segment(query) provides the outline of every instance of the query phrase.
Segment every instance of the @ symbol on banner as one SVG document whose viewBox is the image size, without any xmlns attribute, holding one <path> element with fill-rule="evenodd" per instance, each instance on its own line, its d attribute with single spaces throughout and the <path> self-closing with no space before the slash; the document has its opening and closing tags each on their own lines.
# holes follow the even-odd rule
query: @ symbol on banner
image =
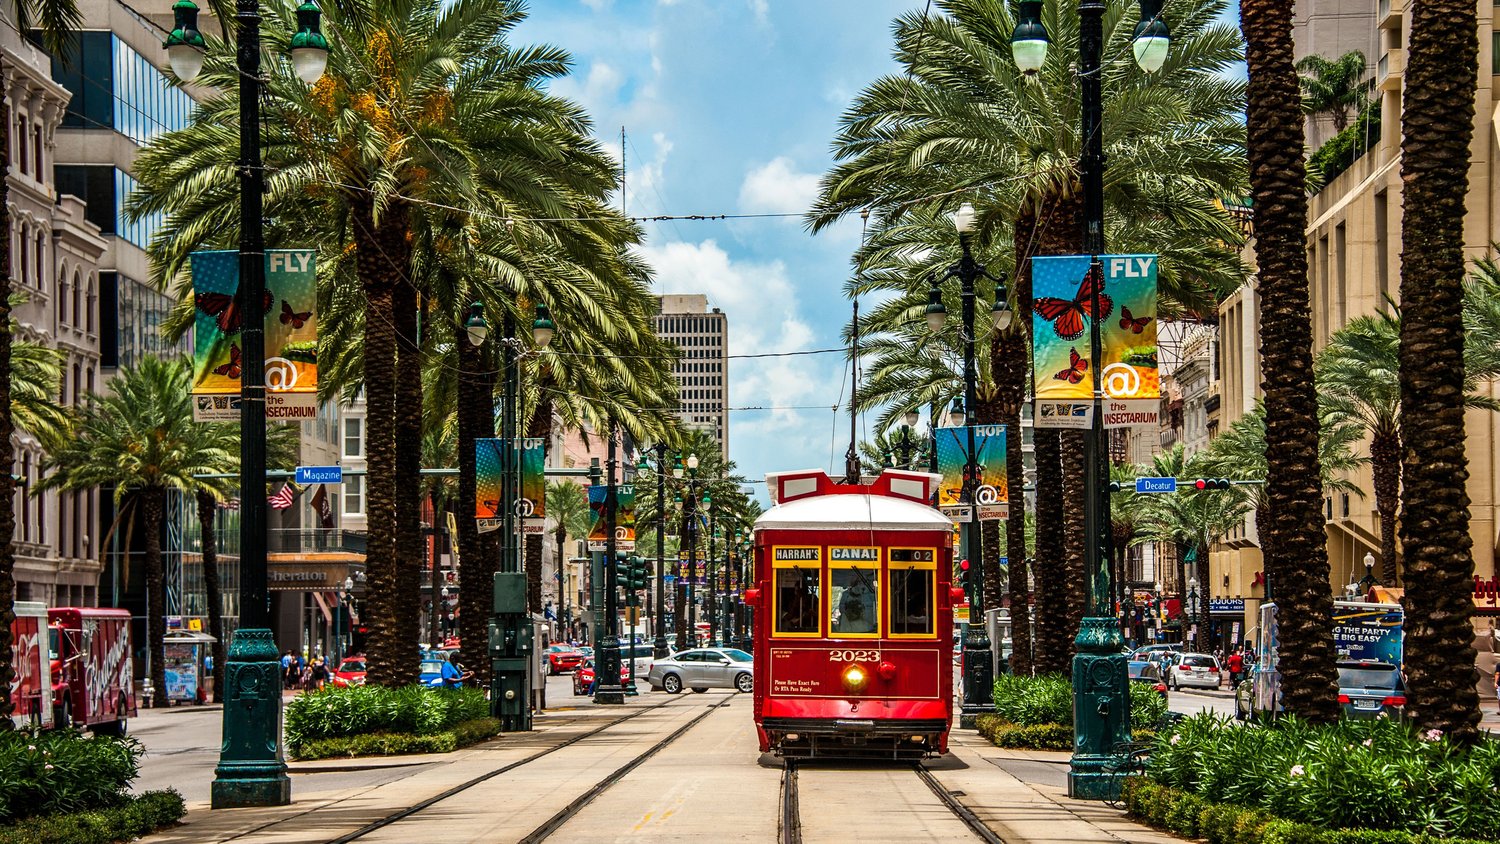
<svg viewBox="0 0 1500 844">
<path fill-rule="evenodd" d="M 281 357 L 267 358 L 264 375 L 267 389 L 273 392 L 284 392 L 293 389 L 298 382 L 299 374 L 297 367 L 292 361 Z"/>
<path fill-rule="evenodd" d="M 535 504 L 528 498 L 521 498 L 515 502 L 514 507 L 516 515 L 524 518 L 533 516 L 535 511 Z"/>
<path fill-rule="evenodd" d="M 1139 391 L 1141 384 L 1141 378 L 1139 372 L 1133 367 L 1127 364 L 1116 362 L 1105 367 L 1102 372 L 1104 389 L 1107 396 L 1118 398 L 1127 398 L 1133 396 Z"/>
<path fill-rule="evenodd" d="M 985 484 L 977 488 L 976 495 L 976 500 L 979 505 L 992 505 L 1000 503 L 998 491 L 994 485 Z"/>
</svg>

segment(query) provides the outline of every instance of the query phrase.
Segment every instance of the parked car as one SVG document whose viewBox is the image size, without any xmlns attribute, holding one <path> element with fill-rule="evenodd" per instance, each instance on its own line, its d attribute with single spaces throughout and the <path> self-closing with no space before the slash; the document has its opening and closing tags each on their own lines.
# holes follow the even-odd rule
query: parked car
<svg viewBox="0 0 1500 844">
<path fill-rule="evenodd" d="M 578 696 L 587 694 L 595 679 L 595 666 L 592 658 L 587 658 L 580 663 L 578 667 L 573 673 L 573 695 Z M 629 674 L 628 665 L 623 662 L 621 664 L 620 679 L 621 685 L 629 684 Z"/>
<path fill-rule="evenodd" d="M 443 687 L 442 674 L 443 661 L 435 659 L 423 659 L 420 665 L 420 684 L 426 686 Z"/>
<path fill-rule="evenodd" d="M 366 680 L 366 660 L 364 655 L 344 657 L 331 676 L 331 681 L 334 686 L 342 687 L 364 685 Z"/>
<path fill-rule="evenodd" d="M 1369 660 L 1337 662 L 1338 680 L 1338 701 L 1347 717 L 1374 718 L 1384 713 L 1387 717 L 1401 718 L 1406 704 L 1404 685 L 1399 668 L 1393 664 Z"/>
<path fill-rule="evenodd" d="M 1144 660 L 1130 660 L 1128 664 L 1128 675 L 1131 682 L 1150 685 L 1166 700 L 1168 693 L 1168 689 L 1162 677 L 1162 671 L 1156 663 Z"/>
<path fill-rule="evenodd" d="M 1174 689 L 1189 687 L 1216 689 L 1221 685 L 1221 671 L 1217 658 L 1211 655 L 1194 653 L 1182 653 L 1175 656 L 1164 669 L 1168 687 Z"/>
<path fill-rule="evenodd" d="M 555 675 L 574 671 L 584 659 L 584 655 L 570 645 L 562 643 L 553 643 L 546 648 L 547 672 L 551 675 Z"/>
<path fill-rule="evenodd" d="M 670 694 L 678 694 L 685 686 L 700 694 L 710 688 L 729 688 L 746 693 L 753 691 L 753 662 L 750 654 L 734 648 L 689 649 L 653 663 L 647 679 L 653 690 L 663 690 Z"/>
<path fill-rule="evenodd" d="M 1180 652 L 1182 648 L 1181 643 L 1167 643 L 1165 644 L 1155 644 L 1139 647 L 1130 652 L 1130 659 L 1134 661 L 1144 661 L 1159 662 L 1163 656 L 1176 652 Z"/>
</svg>

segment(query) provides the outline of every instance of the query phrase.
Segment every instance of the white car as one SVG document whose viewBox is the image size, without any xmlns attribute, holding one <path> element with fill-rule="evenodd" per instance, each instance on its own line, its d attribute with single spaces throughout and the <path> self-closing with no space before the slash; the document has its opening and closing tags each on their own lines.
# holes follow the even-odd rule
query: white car
<svg viewBox="0 0 1500 844">
<path fill-rule="evenodd" d="M 647 679 L 653 690 L 659 689 L 675 695 L 686 687 L 700 694 L 711 688 L 727 688 L 746 693 L 753 691 L 753 666 L 751 654 L 733 648 L 705 648 L 687 650 L 653 662 Z"/>
<path fill-rule="evenodd" d="M 1175 657 L 1166 668 L 1166 682 L 1169 688 L 1176 689 L 1187 687 L 1218 689 L 1221 684 L 1221 672 L 1218 660 L 1212 655 L 1193 653 L 1183 653 Z"/>
</svg>

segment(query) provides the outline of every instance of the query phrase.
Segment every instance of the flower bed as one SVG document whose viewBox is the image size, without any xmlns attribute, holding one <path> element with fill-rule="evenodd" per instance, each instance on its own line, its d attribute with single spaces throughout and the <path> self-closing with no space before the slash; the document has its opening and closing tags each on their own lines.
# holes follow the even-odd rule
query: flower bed
<svg viewBox="0 0 1500 844">
<path fill-rule="evenodd" d="M 88 737 L 74 730 L 59 730 L 33 734 L 22 732 L 0 732 L 0 825 L 0 844 L 90 844 L 128 840 L 175 822 L 186 811 L 176 791 L 153 792 L 136 798 L 128 794 L 129 785 L 137 776 L 142 746 L 132 738 Z"/>
<path fill-rule="evenodd" d="M 384 755 L 407 753 L 446 752 L 496 734 L 499 724 L 489 717 L 489 705 L 482 691 L 475 689 L 450 690 L 416 686 L 393 689 L 368 685 L 330 688 L 296 697 L 286 706 L 285 729 L 288 752 L 302 760 L 335 756 Z"/>
<path fill-rule="evenodd" d="M 1477 839 L 1444 838 L 1406 832 L 1363 829 L 1328 829 L 1276 817 L 1264 811 L 1223 803 L 1215 803 L 1187 792 L 1160 785 L 1144 778 L 1136 777 L 1125 781 L 1122 798 L 1129 816 L 1150 825 L 1189 838 L 1203 839 L 1213 844 L 1438 844 L 1485 844 Z"/>
<path fill-rule="evenodd" d="M 1268 817 L 1325 830 L 1368 830 L 1402 833 L 1408 838 L 1352 838 L 1348 841 L 1416 841 L 1408 836 L 1452 837 L 1500 841 L 1500 743 L 1488 741 L 1471 750 L 1456 747 L 1438 734 L 1419 735 L 1408 725 L 1380 720 L 1347 720 L 1319 727 L 1288 717 L 1267 728 L 1239 728 L 1226 717 L 1205 713 L 1185 720 L 1157 739 L 1148 773 L 1151 781 L 1200 800 L 1203 806 L 1227 805 L 1259 811 Z M 1201 814 L 1202 805 L 1176 809 L 1176 816 Z"/>
<path fill-rule="evenodd" d="M 995 715 L 980 716 L 976 723 L 979 733 L 998 746 L 1007 748 L 1068 751 L 1073 747 L 1072 687 L 1069 678 L 1059 675 L 1028 676 L 1004 675 L 996 680 L 994 688 Z M 1138 684 L 1130 684 L 1131 716 L 1135 740 L 1150 740 L 1155 734 L 1154 728 L 1167 714 L 1166 702 L 1154 689 Z"/>
</svg>

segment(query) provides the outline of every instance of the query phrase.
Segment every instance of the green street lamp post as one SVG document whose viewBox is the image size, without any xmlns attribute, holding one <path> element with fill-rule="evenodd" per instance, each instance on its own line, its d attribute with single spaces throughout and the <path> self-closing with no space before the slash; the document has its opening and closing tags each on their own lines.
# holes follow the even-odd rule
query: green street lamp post
<svg viewBox="0 0 1500 844">
<path fill-rule="evenodd" d="M 665 627 L 665 580 L 667 568 L 665 558 L 665 538 L 667 527 L 667 503 L 665 497 L 666 459 L 667 447 L 664 442 L 658 442 L 652 450 L 656 456 L 657 504 L 658 508 L 657 545 L 657 559 L 655 607 L 656 613 L 656 633 L 653 645 L 654 659 L 664 659 L 670 654 Z M 642 472 L 650 468 L 643 449 L 638 467 Z"/>
<path fill-rule="evenodd" d="M 282 805 L 290 803 L 290 786 L 281 739 L 282 691 L 278 649 L 271 629 L 267 585 L 267 530 L 264 341 L 264 324 L 257 309 L 244 323 L 239 342 L 242 350 L 241 409 L 241 479 L 240 620 L 226 659 L 223 741 L 211 793 L 212 808 Z M 261 59 L 259 6 L 257 0 L 238 0 L 236 7 L 236 60 L 238 72 L 240 223 L 238 302 L 259 303 L 265 295 L 263 199 L 265 183 L 260 146 Z M 179 0 L 173 6 L 174 26 L 165 43 L 173 72 L 185 83 L 195 80 L 204 66 L 206 43 L 197 27 L 198 7 L 190 0 Z M 297 8 L 298 30 L 291 42 L 291 58 L 296 75 L 310 86 L 322 76 L 328 60 L 328 44 L 320 30 L 321 11 L 314 3 L 306 2 Z"/>
<path fill-rule="evenodd" d="M 1120 652 L 1123 641 L 1118 620 L 1113 617 L 1107 528 L 1109 524 L 1108 459 L 1103 426 L 1103 386 L 1101 374 L 1101 327 L 1098 319 L 1090 319 L 1090 368 L 1093 378 L 1093 419 L 1085 440 L 1085 532 L 1090 581 L 1090 605 L 1074 643 L 1078 652 L 1072 664 L 1075 739 L 1068 780 L 1069 796 L 1084 799 L 1113 799 L 1119 795 L 1122 781 L 1114 748 L 1129 737 L 1129 691 L 1125 657 Z M 1078 164 L 1084 204 L 1083 251 L 1093 257 L 1090 273 L 1103 273 L 1099 258 L 1104 251 L 1104 220 L 1102 114 L 1102 69 L 1104 0 L 1079 0 L 1079 54 L 1077 69 L 1080 84 L 1082 153 Z M 1019 18 L 1010 42 L 1017 67 L 1028 76 L 1042 71 L 1050 42 L 1041 20 L 1042 1 L 1030 0 L 1020 3 Z M 1133 32 L 1133 55 L 1139 67 L 1149 74 L 1161 70 L 1169 54 L 1169 31 L 1160 16 L 1162 0 L 1138 0 L 1140 21 Z M 1091 313 L 1099 313 L 1099 284 L 1095 284 Z"/>
<path fill-rule="evenodd" d="M 719 562 L 717 556 L 715 514 L 711 493 L 706 491 L 703 497 L 703 504 L 708 512 L 708 556 L 705 564 L 708 591 L 705 608 L 709 630 L 709 647 L 719 647 L 718 628 L 718 608 L 717 585 Z"/>
</svg>

